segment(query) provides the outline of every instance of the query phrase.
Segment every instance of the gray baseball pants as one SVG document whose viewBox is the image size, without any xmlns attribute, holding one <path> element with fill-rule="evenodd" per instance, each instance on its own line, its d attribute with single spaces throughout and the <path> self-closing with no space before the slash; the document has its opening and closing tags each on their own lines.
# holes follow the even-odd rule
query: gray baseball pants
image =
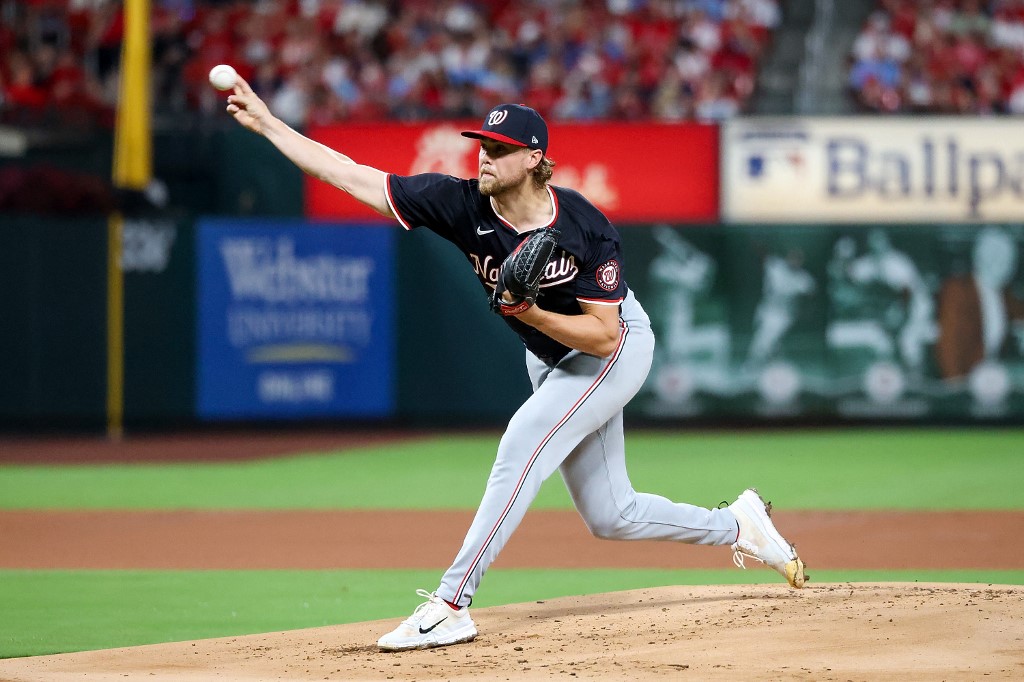
<svg viewBox="0 0 1024 682">
<path fill-rule="evenodd" d="M 642 387 L 651 366 L 654 343 L 649 317 L 630 292 L 621 305 L 619 343 L 613 355 L 602 359 L 573 350 L 552 368 L 527 351 L 527 367 L 535 391 L 514 415 L 502 437 L 480 506 L 454 563 L 443 576 L 437 594 L 448 602 L 468 606 L 483 576 L 523 518 L 545 479 L 558 469 L 576 507 L 594 536 L 619 540 L 667 540 L 691 544 L 724 545 L 735 542 L 738 530 L 736 519 L 728 509 L 708 509 L 684 503 L 676 503 L 657 495 L 635 492 L 626 469 L 622 409 Z"/>
</svg>

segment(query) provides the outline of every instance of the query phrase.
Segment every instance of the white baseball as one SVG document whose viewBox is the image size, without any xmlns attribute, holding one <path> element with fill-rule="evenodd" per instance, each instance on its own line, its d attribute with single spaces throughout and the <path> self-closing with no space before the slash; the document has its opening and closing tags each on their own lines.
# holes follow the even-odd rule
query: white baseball
<svg viewBox="0 0 1024 682">
<path fill-rule="evenodd" d="M 231 65 L 221 64 L 212 68 L 209 74 L 209 82 L 217 89 L 223 91 L 232 89 L 236 84 L 238 75 L 236 71 Z"/>
</svg>

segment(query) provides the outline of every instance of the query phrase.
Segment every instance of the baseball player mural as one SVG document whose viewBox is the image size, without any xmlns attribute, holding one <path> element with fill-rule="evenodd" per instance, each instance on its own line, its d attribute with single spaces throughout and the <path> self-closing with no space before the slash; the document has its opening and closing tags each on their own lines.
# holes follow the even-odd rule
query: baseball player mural
<svg viewBox="0 0 1024 682">
<path fill-rule="evenodd" d="M 642 385 L 651 365 L 654 341 L 648 317 L 626 285 L 618 233 L 601 212 L 574 190 L 548 185 L 554 163 L 547 157 L 548 129 L 540 114 L 518 103 L 495 106 L 480 128 L 462 134 L 480 140 L 478 178 L 462 179 L 436 173 L 400 176 L 365 166 L 294 131 L 272 114 L 241 78 L 228 99 L 227 111 L 243 126 L 265 137 L 302 170 L 332 185 L 408 229 L 424 227 L 461 249 L 499 313 L 522 341 L 534 392 L 512 417 L 500 442 L 481 502 L 460 550 L 434 591 L 417 590 L 423 601 L 408 618 L 377 641 L 382 650 L 400 650 L 442 646 L 473 640 L 478 633 L 468 608 L 483 576 L 519 524 L 545 479 L 558 470 L 589 530 L 600 538 L 627 540 L 664 540 L 695 544 L 732 546 L 734 561 L 741 567 L 746 556 L 774 568 L 795 588 L 805 584 L 804 566 L 792 545 L 779 534 L 769 516 L 770 508 L 753 488 L 744 491 L 729 507 L 709 509 L 634 491 L 626 471 L 622 409 Z"/>
</svg>

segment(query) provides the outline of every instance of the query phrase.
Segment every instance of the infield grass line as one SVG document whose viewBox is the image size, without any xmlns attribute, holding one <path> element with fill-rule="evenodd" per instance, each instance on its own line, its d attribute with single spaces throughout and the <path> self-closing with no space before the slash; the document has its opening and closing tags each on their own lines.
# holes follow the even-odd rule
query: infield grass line
<svg viewBox="0 0 1024 682">
<path fill-rule="evenodd" d="M 1024 507 L 1018 481 L 1024 480 L 1024 429 L 834 429 L 802 431 L 685 432 L 633 431 L 627 435 L 627 460 L 635 488 L 707 507 L 733 498 L 746 487 L 756 486 L 781 509 L 889 509 L 893 510 L 1016 509 Z M 314 453 L 244 462 L 116 465 L 0 466 L 0 509 L 474 509 L 479 501 L 500 434 L 453 435 L 334 453 Z M 542 488 L 533 509 L 569 509 L 572 504 L 558 476 L 553 476 Z"/>
</svg>

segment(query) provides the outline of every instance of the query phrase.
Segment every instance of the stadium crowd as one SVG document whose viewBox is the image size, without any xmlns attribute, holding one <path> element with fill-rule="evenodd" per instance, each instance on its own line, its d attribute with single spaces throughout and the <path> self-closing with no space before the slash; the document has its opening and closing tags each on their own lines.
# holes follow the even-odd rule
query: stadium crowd
<svg viewBox="0 0 1024 682">
<path fill-rule="evenodd" d="M 870 15 L 853 45 L 848 84 L 855 99 L 864 111 L 890 113 L 983 114 L 1024 114 L 1024 0 L 879 0 L 877 9 Z"/>
<path fill-rule="evenodd" d="M 781 16 L 776 0 L 151 0 L 154 110 L 158 116 L 219 112 L 224 97 L 208 86 L 206 73 L 217 63 L 232 63 L 283 119 L 294 125 L 360 120 L 418 120 L 480 117 L 497 101 L 524 101 L 556 120 L 719 120 L 743 111 L 754 89 L 756 70 Z M 0 0 L 0 119 L 9 123 L 110 123 L 115 102 L 123 24 L 122 2 L 110 0 Z"/>
</svg>

